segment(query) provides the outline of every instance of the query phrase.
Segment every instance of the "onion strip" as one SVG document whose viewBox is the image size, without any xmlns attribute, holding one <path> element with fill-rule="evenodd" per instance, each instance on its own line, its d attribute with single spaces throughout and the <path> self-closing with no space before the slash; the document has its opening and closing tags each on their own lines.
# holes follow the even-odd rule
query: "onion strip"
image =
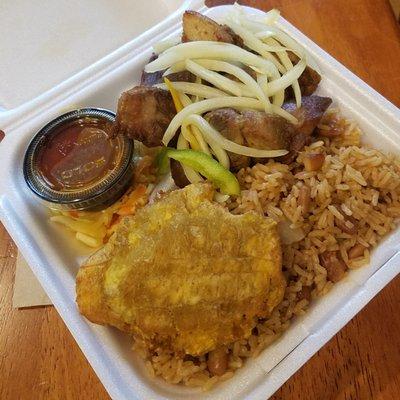
<svg viewBox="0 0 400 400">
<path fill-rule="evenodd" d="M 231 21 L 227 20 L 226 23 L 235 33 L 243 39 L 245 45 L 252 50 L 257 52 L 263 57 L 268 60 L 272 62 L 279 71 L 280 72 L 285 74 L 286 70 L 282 64 L 270 53 L 272 47 L 265 44 L 259 39 L 251 32 L 239 25 Z M 284 47 L 279 46 L 278 51 L 286 50 Z"/>
<path fill-rule="evenodd" d="M 269 61 L 283 74 L 286 70 L 284 66 L 271 54 L 269 50 L 266 49 L 267 46 L 259 39 L 254 36 L 254 34 L 241 26 L 230 21 L 226 21 L 226 24 L 238 35 L 242 38 L 245 45 L 262 56 L 265 59 Z"/>
<path fill-rule="evenodd" d="M 229 170 L 230 168 L 230 160 L 228 155 L 225 149 L 224 149 L 215 141 L 214 141 L 210 138 L 209 137 L 208 142 L 208 143 L 212 150 L 212 152 L 217 159 L 223 166 Z M 196 127 L 194 127 L 194 129 L 199 129 Z"/>
<path fill-rule="evenodd" d="M 211 155 L 208 145 L 211 147 L 212 152 L 220 163 L 229 170 L 230 166 L 230 161 L 228 156 L 225 150 L 221 148 L 218 144 L 211 140 L 207 144 L 202 135 L 201 131 L 195 126 L 189 127 L 188 124 L 183 123 L 180 136 L 187 132 L 194 136 L 196 140 L 196 146 L 198 143 L 198 149 L 200 149 L 207 154 Z M 179 95 L 181 103 L 186 107 L 193 103 L 186 94 L 180 93 Z M 192 146 L 193 149 L 197 149 L 195 148 Z M 193 171 L 197 173 L 194 169 Z"/>
<path fill-rule="evenodd" d="M 196 41 L 192 42 L 181 43 L 169 49 L 162 54 L 155 60 L 146 65 L 144 69 L 147 73 L 155 72 L 166 69 L 179 62 L 187 59 L 208 58 L 229 61 L 235 61 L 239 60 L 246 65 L 257 67 L 270 77 L 276 69 L 272 62 L 232 44 L 209 41 Z"/>
<path fill-rule="evenodd" d="M 280 91 L 284 90 L 300 77 L 306 67 L 306 63 L 304 60 L 300 60 L 296 66 L 286 73 L 279 78 L 268 83 L 267 88 L 267 93 L 269 97 Z"/>
<path fill-rule="evenodd" d="M 200 60 L 196 60 L 198 64 L 208 69 L 221 71 L 230 74 L 234 76 L 245 84 L 252 93 L 261 101 L 265 102 L 265 108 L 266 112 L 269 112 L 271 108 L 269 99 L 265 95 L 260 87 L 250 74 L 244 71 L 243 69 L 224 61 L 213 60 L 205 59 Z"/>
<path fill-rule="evenodd" d="M 209 82 L 218 88 L 226 92 L 228 92 L 239 97 L 243 96 L 242 89 L 236 84 L 231 80 L 213 71 L 211 71 L 205 68 L 193 61 L 188 59 L 185 64 L 188 71 L 201 78 Z"/>
<path fill-rule="evenodd" d="M 199 173 L 193 169 L 182 164 L 181 165 L 182 167 L 185 175 L 187 179 L 188 179 L 190 183 L 196 183 L 201 182 L 204 180 L 203 179 Z M 188 141 L 184 138 L 183 133 L 181 133 L 178 138 L 177 145 L 177 149 L 181 150 L 184 149 L 189 149 L 189 145 Z"/>
<path fill-rule="evenodd" d="M 179 96 L 180 100 L 184 107 L 186 107 L 192 104 L 192 103 L 191 99 L 187 95 L 183 93 L 179 93 Z M 174 82 L 174 86 L 175 84 L 177 82 Z"/>
<path fill-rule="evenodd" d="M 267 37 L 271 37 L 271 31 L 275 39 L 282 45 L 286 46 L 289 50 L 293 52 L 301 58 L 303 58 L 305 54 L 304 48 L 300 46 L 297 42 L 288 35 L 279 29 L 271 26 L 264 26 L 264 31 L 258 32 L 255 33 L 255 36 L 261 40 Z M 250 21 L 245 23 L 245 25 L 254 23 Z"/>
<path fill-rule="evenodd" d="M 181 42 L 181 38 L 178 36 L 163 40 L 153 45 L 153 49 L 156 54 L 159 54 L 172 47 L 180 43 Z"/>
<path fill-rule="evenodd" d="M 164 72 L 162 76 L 164 77 L 169 75 L 170 74 L 181 72 L 185 70 L 185 59 L 184 61 L 180 61 L 172 65 L 167 69 Z"/>
<path fill-rule="evenodd" d="M 230 161 L 228 156 L 226 152 L 215 140 L 211 139 L 207 140 L 207 141 L 211 148 L 213 153 L 222 166 L 228 169 L 230 168 Z M 202 132 L 197 125 L 191 125 L 191 123 L 189 119 L 185 119 L 185 120 L 182 125 L 182 132 L 190 126 L 190 128 L 193 132 L 197 132 L 201 137 L 202 139 L 200 140 L 204 141 L 203 137 Z M 210 152 L 209 151 L 206 153 L 210 155 Z"/>
<path fill-rule="evenodd" d="M 272 24 L 276 23 L 280 16 L 280 11 L 277 9 L 273 9 L 269 11 L 261 18 L 261 22 L 262 22 L 268 25 L 268 24 Z"/>
<path fill-rule="evenodd" d="M 195 95 L 194 95 L 192 99 L 192 101 L 197 102 L 203 99 L 204 98 L 203 96 Z M 196 77 L 196 79 L 195 83 L 201 85 L 202 85 L 202 79 L 200 77 Z M 203 85 L 206 86 L 208 85 Z"/>
<path fill-rule="evenodd" d="M 174 85 L 168 78 L 164 78 L 165 83 L 172 97 L 175 108 L 177 112 L 181 112 L 184 108 L 192 103 L 188 96 L 180 93 L 175 89 Z M 194 136 L 189 128 L 187 128 L 182 132 L 186 140 L 190 143 L 192 148 L 198 150 L 200 149 L 200 145 L 197 141 L 196 137 Z"/>
<path fill-rule="evenodd" d="M 296 104 L 297 108 L 301 107 L 302 97 L 300 86 L 297 78 L 292 84 L 293 91 L 295 96 Z M 293 68 L 293 64 L 285 50 L 284 52 L 278 52 L 277 54 L 280 59 L 282 63 L 288 71 L 292 69 Z M 265 40 L 268 42 L 266 43 L 271 43 L 272 45 L 279 44 L 274 38 L 269 38 Z"/>
<path fill-rule="evenodd" d="M 206 85 L 189 82 L 173 82 L 174 87 L 177 91 L 192 95 L 193 95 L 205 98 L 211 98 L 227 96 L 227 94 L 220 90 Z M 153 86 L 155 87 L 166 90 L 169 88 L 164 84 L 157 84 Z"/>
<path fill-rule="evenodd" d="M 280 11 L 277 9 L 272 9 L 267 12 L 262 16 L 256 15 L 255 14 L 249 15 L 245 12 L 242 6 L 237 3 L 234 3 L 232 7 L 236 14 L 244 17 L 249 18 L 252 20 L 258 21 L 261 23 L 267 24 L 271 24 L 275 23 L 280 16 Z"/>
</svg>

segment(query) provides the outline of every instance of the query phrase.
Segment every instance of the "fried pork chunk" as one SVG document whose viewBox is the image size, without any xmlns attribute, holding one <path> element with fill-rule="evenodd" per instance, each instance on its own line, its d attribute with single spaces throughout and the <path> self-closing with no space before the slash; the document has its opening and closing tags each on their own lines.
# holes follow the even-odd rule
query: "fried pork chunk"
<svg viewBox="0 0 400 400">
<path fill-rule="evenodd" d="M 182 42 L 195 41 L 214 41 L 234 44 L 240 47 L 243 47 L 243 40 L 237 35 L 226 25 L 221 25 L 209 18 L 195 11 L 188 10 L 184 13 L 182 21 L 183 29 L 182 38 Z"/>
<path fill-rule="evenodd" d="M 160 346 L 180 354 L 201 355 L 220 346 L 249 336 L 257 318 L 266 318 L 283 297 L 285 282 L 281 269 L 281 249 L 275 222 L 254 213 L 233 216 L 226 209 L 212 201 L 214 191 L 209 184 L 195 184 L 169 194 L 157 202 L 138 211 L 135 216 L 125 218 L 107 245 L 88 260 L 79 270 L 77 278 L 77 301 L 81 313 L 94 323 L 108 324 L 130 333 L 137 339 L 146 343 L 151 350 Z"/>
<path fill-rule="evenodd" d="M 140 86 L 152 86 L 164 82 L 163 77 L 165 70 L 158 71 L 150 73 L 143 70 L 142 72 Z M 167 77 L 171 82 L 195 82 L 196 78 L 193 74 L 186 70 L 180 72 L 168 74 Z M 159 57 L 155 54 L 153 54 L 147 63 L 149 63 L 157 59 Z"/>
<path fill-rule="evenodd" d="M 212 126 L 228 139 L 238 144 L 254 148 L 275 150 L 280 149 L 289 149 L 292 138 L 295 132 L 294 126 L 278 115 L 252 110 L 245 110 L 241 112 L 230 108 L 224 108 L 209 112 L 205 117 Z M 250 161 L 249 157 L 231 153 L 228 154 L 231 162 L 231 169 L 236 171 L 249 165 Z"/>
<path fill-rule="evenodd" d="M 283 108 L 295 115 L 299 121 L 299 125 L 293 125 L 280 116 L 252 110 L 247 110 L 240 112 L 230 108 L 220 109 L 210 112 L 205 116 L 210 124 L 226 138 L 239 144 L 255 148 L 272 150 L 281 149 L 285 149 L 289 150 L 289 154 L 277 160 L 288 163 L 292 161 L 296 158 L 298 152 L 302 150 L 305 145 L 310 142 L 312 133 L 318 124 L 324 113 L 331 103 L 331 99 L 318 96 L 303 97 L 301 108 L 296 109 L 296 104 L 291 101 L 284 104 Z M 239 155 L 230 153 L 231 169 L 238 170 L 249 165 L 251 161 L 249 157 Z"/>
<path fill-rule="evenodd" d="M 142 142 L 149 147 L 159 146 L 165 131 L 176 113 L 172 98 L 169 92 L 158 88 L 141 86 L 137 86 L 132 89 L 125 92 L 120 96 L 118 103 L 116 119 L 113 129 L 113 135 L 122 134 Z"/>
<path fill-rule="evenodd" d="M 323 115 L 328 108 L 332 102 L 331 98 L 312 95 L 314 96 L 302 96 L 302 105 L 298 109 L 294 100 L 285 102 L 282 108 L 289 112 L 293 115 L 298 119 L 298 124 L 296 127 L 297 132 L 301 133 L 307 136 L 313 135 L 313 132 L 319 123 Z"/>
</svg>

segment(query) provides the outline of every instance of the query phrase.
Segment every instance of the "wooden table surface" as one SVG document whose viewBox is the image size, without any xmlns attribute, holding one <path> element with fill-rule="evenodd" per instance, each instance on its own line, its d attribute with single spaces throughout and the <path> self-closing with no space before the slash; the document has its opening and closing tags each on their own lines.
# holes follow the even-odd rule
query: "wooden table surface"
<svg viewBox="0 0 400 400">
<path fill-rule="evenodd" d="M 101 400 L 109 397 L 55 310 L 51 307 L 20 310 L 13 310 L 11 306 L 16 252 L 16 247 L 2 226 L 0 226 L 0 400 L 71 399 Z M 400 399 L 400 277 L 389 285 L 380 294 L 302 368 L 274 395 L 272 399 L 325 399 L 378 399 Z M 241 3 L 268 10 L 272 7 L 278 7 L 285 17 L 318 44 L 396 105 L 400 107 L 400 29 L 394 18 L 387 0 L 248 0 Z M 210 0 L 209 5 L 223 4 L 227 1 Z"/>
</svg>

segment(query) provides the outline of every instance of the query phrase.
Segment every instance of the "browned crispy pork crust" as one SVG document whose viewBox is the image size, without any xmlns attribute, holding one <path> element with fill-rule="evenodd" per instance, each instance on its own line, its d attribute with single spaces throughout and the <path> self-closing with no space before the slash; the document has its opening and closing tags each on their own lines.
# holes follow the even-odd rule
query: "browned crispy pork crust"
<svg viewBox="0 0 400 400">
<path fill-rule="evenodd" d="M 118 104 L 116 119 L 113 129 L 113 135 L 121 134 L 142 142 L 149 147 L 159 146 L 165 131 L 176 113 L 172 98 L 169 92 L 158 88 L 141 86 L 138 86 L 121 94 Z"/>
</svg>

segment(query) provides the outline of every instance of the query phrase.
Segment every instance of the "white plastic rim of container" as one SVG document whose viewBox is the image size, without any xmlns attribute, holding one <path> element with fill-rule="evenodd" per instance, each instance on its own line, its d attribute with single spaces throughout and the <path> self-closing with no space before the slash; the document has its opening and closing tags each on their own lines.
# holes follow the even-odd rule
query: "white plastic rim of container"
<svg viewBox="0 0 400 400">
<path fill-rule="evenodd" d="M 38 112 L 36 100 L 7 120 L 8 128 L 6 137 L 0 145 L 0 157 L 3 167 L 0 171 L 0 217 L 91 364 L 113 399 L 264 399 L 272 394 L 310 357 L 346 323 L 386 284 L 400 271 L 400 233 L 398 229 L 386 238 L 374 252 L 369 266 L 352 272 L 327 295 L 314 303 L 305 316 L 296 320 L 292 327 L 273 345 L 238 371 L 232 379 L 205 393 L 178 386 L 173 386 L 147 376 L 142 362 L 132 350 L 129 338 L 113 329 L 91 324 L 79 315 L 75 302 L 75 276 L 80 262 L 86 255 L 83 249 L 60 228 L 49 223 L 45 209 L 32 198 L 23 180 L 21 163 L 27 144 L 36 130 L 56 115 L 70 107 L 93 106 L 115 109 L 117 98 L 121 92 L 137 83 L 143 67 L 151 53 L 151 45 L 163 37 L 176 34 L 180 28 L 180 15 L 173 15 L 169 21 L 154 28 L 146 40 L 127 45 L 105 58 L 94 67 L 88 68 L 66 95 L 58 86 L 41 104 L 41 108 Z M 365 133 L 365 140 L 372 145 L 387 151 L 399 153 L 400 111 L 332 58 L 282 18 L 279 23 L 283 29 L 302 44 L 318 63 L 323 77 L 319 93 L 331 96 L 346 115 L 358 122 Z M 229 10 L 229 5 L 206 10 L 210 16 L 217 19 Z M 88 72 L 94 72 L 95 78 L 86 80 Z M 260 11 L 245 8 L 248 13 L 260 13 Z M 202 4 L 194 3 L 190 8 L 199 8 Z M 23 115 L 24 110 L 28 112 L 29 118 Z"/>
</svg>

